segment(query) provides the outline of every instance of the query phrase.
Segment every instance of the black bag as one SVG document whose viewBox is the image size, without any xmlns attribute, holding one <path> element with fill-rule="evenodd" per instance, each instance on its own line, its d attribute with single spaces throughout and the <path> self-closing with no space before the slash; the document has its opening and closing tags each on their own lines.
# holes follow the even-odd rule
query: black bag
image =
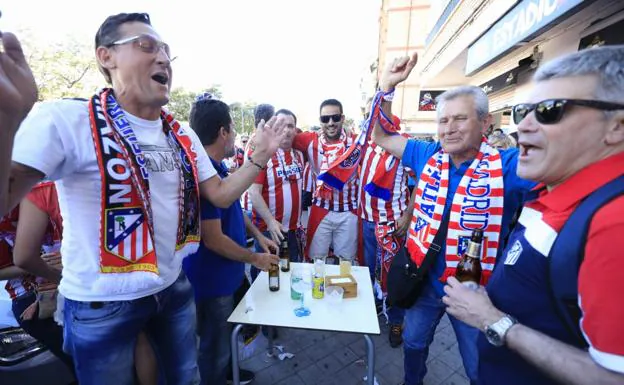
<svg viewBox="0 0 624 385">
<path fill-rule="evenodd" d="M 388 273 L 387 282 L 387 300 L 388 305 L 406 309 L 411 308 L 420 295 L 430 268 L 442 248 L 436 243 L 434 239 L 426 255 L 422 265 L 419 267 L 412 261 L 407 251 L 395 255 Z"/>
<path fill-rule="evenodd" d="M 407 309 L 411 308 L 421 294 L 427 275 L 431 267 L 441 250 L 441 245 L 446 241 L 448 230 L 448 224 L 451 210 L 447 209 L 439 228 L 426 254 L 421 266 L 417 266 L 411 259 L 407 250 L 403 253 L 398 253 L 393 260 L 387 278 L 387 290 L 388 292 L 386 300 L 389 305 Z"/>
</svg>

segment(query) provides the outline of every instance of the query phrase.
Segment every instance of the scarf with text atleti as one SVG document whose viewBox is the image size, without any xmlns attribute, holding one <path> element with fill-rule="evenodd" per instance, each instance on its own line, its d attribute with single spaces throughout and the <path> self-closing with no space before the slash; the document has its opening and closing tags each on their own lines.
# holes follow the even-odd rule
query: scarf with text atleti
<svg viewBox="0 0 624 385">
<path fill-rule="evenodd" d="M 486 284 L 493 270 L 499 244 L 503 211 L 504 192 L 502 164 L 499 152 L 488 144 L 484 137 L 479 152 L 462 178 L 452 201 L 446 244 L 446 268 L 440 281 L 445 282 L 449 276 L 454 276 L 456 268 L 474 229 L 482 229 L 484 233 L 481 259 L 482 273 L 481 284 Z M 419 267 L 423 262 L 426 254 L 441 224 L 445 207 L 449 182 L 449 155 L 441 150 L 429 159 L 422 172 L 417 187 L 416 202 L 407 244 L 411 258 Z"/>
<path fill-rule="evenodd" d="M 100 222 L 100 275 L 94 284 L 95 289 L 110 293 L 123 293 L 161 286 L 154 240 L 154 227 L 149 184 L 149 175 L 144 155 L 133 130 L 111 89 L 104 89 L 90 99 L 89 103 L 90 123 L 102 184 Z M 178 227 L 176 239 L 176 257 L 181 259 L 197 250 L 200 237 L 199 206 L 199 191 L 195 152 L 192 147 L 192 141 L 172 115 L 163 110 L 161 114 L 163 129 L 169 145 L 179 157 L 180 168 L 178 214 Z"/>
</svg>

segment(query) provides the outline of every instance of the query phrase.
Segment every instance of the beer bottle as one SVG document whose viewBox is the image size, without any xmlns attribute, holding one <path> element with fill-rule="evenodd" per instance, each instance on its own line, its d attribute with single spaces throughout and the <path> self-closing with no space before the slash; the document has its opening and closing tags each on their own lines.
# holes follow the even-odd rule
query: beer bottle
<svg viewBox="0 0 624 385">
<path fill-rule="evenodd" d="M 280 288 L 279 265 L 277 264 L 273 264 L 272 262 L 271 266 L 268 271 L 269 283 L 269 290 L 272 291 L 278 291 Z M 271 250 L 274 255 L 275 251 L 276 250 Z"/>
<path fill-rule="evenodd" d="M 482 270 L 480 260 L 483 236 L 483 231 L 479 229 L 475 229 L 472 234 L 466 251 L 462 257 L 457 267 L 455 277 L 461 282 L 468 287 L 476 290 L 480 284 Z"/>
<path fill-rule="evenodd" d="M 281 242 L 280 247 L 280 251 L 279 255 L 280 261 L 280 267 L 282 272 L 286 272 L 290 271 L 290 259 L 288 245 L 288 234 L 286 233 L 282 233 L 284 237 Z"/>
</svg>

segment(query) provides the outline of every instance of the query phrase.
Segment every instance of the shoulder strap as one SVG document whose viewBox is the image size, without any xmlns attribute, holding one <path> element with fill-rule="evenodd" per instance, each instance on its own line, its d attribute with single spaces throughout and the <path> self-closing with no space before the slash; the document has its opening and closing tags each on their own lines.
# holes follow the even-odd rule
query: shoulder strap
<svg viewBox="0 0 624 385">
<path fill-rule="evenodd" d="M 431 243 L 423 260 L 423 263 L 417 268 L 416 274 L 421 278 L 425 276 L 429 271 L 441 250 L 441 244 L 445 242 L 447 237 L 450 214 L 451 210 L 448 209 L 443 218 L 440 225 L 439 229 Z M 407 259 L 411 261 L 411 257 Z"/>
<path fill-rule="evenodd" d="M 580 267 L 583 261 L 588 230 L 594 215 L 599 209 L 617 197 L 624 195 L 624 174 L 597 190 L 583 200 L 570 216 L 557 236 L 549 254 L 549 270 L 548 274 L 550 283 L 551 297 L 554 307 L 569 333 L 580 347 L 587 347 L 587 343 L 582 333 L 580 326 L 581 310 L 578 304 L 578 276 Z"/>
</svg>

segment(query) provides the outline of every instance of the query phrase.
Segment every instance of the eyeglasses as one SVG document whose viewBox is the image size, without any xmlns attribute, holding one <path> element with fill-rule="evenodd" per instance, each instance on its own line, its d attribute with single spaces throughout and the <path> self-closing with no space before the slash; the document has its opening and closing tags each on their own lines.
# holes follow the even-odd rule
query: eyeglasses
<svg viewBox="0 0 624 385">
<path fill-rule="evenodd" d="M 558 123 L 562 118 L 568 106 L 577 105 L 605 111 L 624 110 L 624 104 L 620 104 L 602 101 L 570 99 L 549 99 L 534 104 L 528 103 L 515 105 L 512 109 L 513 120 L 516 125 L 520 123 L 531 111 L 535 111 L 535 115 L 536 119 L 539 123 L 548 125 Z"/>
<path fill-rule="evenodd" d="M 177 57 L 172 58 L 169 45 L 163 42 L 158 40 L 154 37 L 150 35 L 146 34 L 142 34 L 135 36 L 126 38 L 118 40 L 110 44 L 109 43 L 109 47 L 118 45 L 122 45 L 132 43 L 139 47 L 143 52 L 150 54 L 155 54 L 162 49 L 168 57 L 170 61 L 174 61 Z"/>
<path fill-rule="evenodd" d="M 331 115 L 326 115 L 320 116 L 320 120 L 321 122 L 326 124 L 329 123 L 330 119 L 335 123 L 340 122 L 342 118 L 342 114 L 335 114 Z"/>
</svg>

